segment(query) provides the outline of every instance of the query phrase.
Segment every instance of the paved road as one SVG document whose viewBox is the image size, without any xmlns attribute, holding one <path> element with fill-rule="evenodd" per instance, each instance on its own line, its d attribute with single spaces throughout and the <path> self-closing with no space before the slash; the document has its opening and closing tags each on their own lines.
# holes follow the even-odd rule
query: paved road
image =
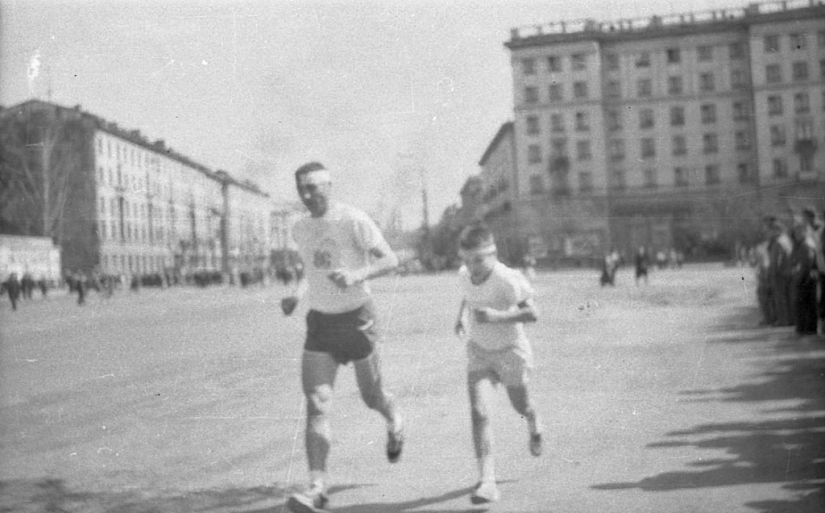
<svg viewBox="0 0 825 513">
<path fill-rule="evenodd" d="M 757 329 L 751 271 L 705 266 L 653 273 L 649 287 L 635 287 L 625 269 L 615 289 L 599 289 L 596 274 L 587 271 L 540 274 L 536 282 L 543 318 L 528 330 L 538 358 L 533 387 L 549 433 L 545 455 L 534 459 L 528 453 L 526 425 L 500 395 L 494 425 L 502 500 L 490 512 L 822 512 L 825 477 L 825 342 L 793 338 L 787 329 Z M 66 296 L 22 306 L 18 312 L 0 306 L 0 511 L 133 512 L 209 511 L 282 512 L 285 495 L 306 480 L 297 361 L 303 329 L 301 316 L 284 320 L 278 313 L 279 288 L 123 292 L 107 302 L 95 296 L 81 309 Z M 457 305 L 453 275 L 435 277 L 384 278 L 375 284 L 387 336 L 384 358 L 390 384 L 402 400 L 408 416 L 408 447 L 399 465 L 388 465 L 383 454 L 384 430 L 380 417 L 362 407 L 350 368 L 340 373 L 333 416 L 332 501 L 337 513 L 480 512 L 468 503 L 469 487 L 476 481 L 464 384 L 464 356 L 461 342 L 450 333 Z"/>
</svg>

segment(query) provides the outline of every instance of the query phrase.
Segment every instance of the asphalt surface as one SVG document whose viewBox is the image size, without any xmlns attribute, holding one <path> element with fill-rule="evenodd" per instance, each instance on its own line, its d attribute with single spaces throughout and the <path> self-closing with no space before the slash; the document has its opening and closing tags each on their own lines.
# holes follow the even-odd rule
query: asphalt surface
<svg viewBox="0 0 825 513">
<path fill-rule="evenodd" d="M 788 328 L 758 328 L 752 270 L 709 265 L 653 272 L 649 286 L 635 286 L 627 268 L 621 270 L 616 288 L 599 288 L 598 273 L 588 270 L 539 274 L 535 280 L 541 320 L 527 329 L 538 361 L 531 388 L 547 429 L 544 455 L 536 459 L 529 454 L 526 422 L 510 409 L 503 391 L 498 391 L 493 426 L 501 501 L 487 508 L 470 505 L 469 492 L 476 479 L 466 395 L 463 343 L 451 333 L 458 302 L 455 275 L 384 278 L 373 284 L 387 342 L 382 346 L 385 377 L 406 411 L 408 442 L 400 462 L 390 466 L 384 454 L 385 434 L 382 418 L 362 406 L 351 368 L 340 369 L 332 415 L 331 500 L 335 512 L 374 513 L 495 511 L 508 512 L 702 512 L 819 513 L 825 510 L 825 341 L 795 338 Z M 124 291 L 107 300 L 92 294 L 83 308 L 64 294 L 23 304 L 13 313 L 6 299 L 0 309 L 0 511 L 121 512 L 282 512 L 288 494 L 306 483 L 299 367 L 304 311 L 283 319 L 277 304 L 285 289 L 272 287 Z"/>
</svg>

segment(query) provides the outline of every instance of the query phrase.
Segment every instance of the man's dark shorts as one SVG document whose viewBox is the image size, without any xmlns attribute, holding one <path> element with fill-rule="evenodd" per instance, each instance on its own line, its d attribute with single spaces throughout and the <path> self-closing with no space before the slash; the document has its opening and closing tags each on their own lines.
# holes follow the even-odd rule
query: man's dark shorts
<svg viewBox="0 0 825 513">
<path fill-rule="evenodd" d="M 371 300 L 358 309 L 338 314 L 327 314 L 312 309 L 306 315 L 307 331 L 304 349 L 308 351 L 329 353 L 337 363 L 342 364 L 368 357 L 373 351 L 379 341 L 376 312 Z"/>
</svg>

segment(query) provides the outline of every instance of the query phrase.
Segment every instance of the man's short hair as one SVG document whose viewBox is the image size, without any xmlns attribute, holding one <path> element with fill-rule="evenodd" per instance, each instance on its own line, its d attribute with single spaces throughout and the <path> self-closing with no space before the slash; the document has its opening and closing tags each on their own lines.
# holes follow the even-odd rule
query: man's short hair
<svg viewBox="0 0 825 513">
<path fill-rule="evenodd" d="M 459 247 L 464 250 L 471 251 L 490 244 L 494 244 L 494 238 L 492 233 L 487 226 L 482 223 L 475 223 L 468 226 L 463 229 L 459 238 Z"/>
<path fill-rule="evenodd" d="M 295 172 L 295 177 L 296 181 L 303 175 L 315 171 L 327 169 L 324 165 L 317 161 L 313 161 L 300 166 Z"/>
</svg>

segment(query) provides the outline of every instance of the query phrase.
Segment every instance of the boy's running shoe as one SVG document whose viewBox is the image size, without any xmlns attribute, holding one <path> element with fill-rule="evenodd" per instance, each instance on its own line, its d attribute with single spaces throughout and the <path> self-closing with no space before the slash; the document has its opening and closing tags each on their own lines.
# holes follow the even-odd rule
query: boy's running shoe
<svg viewBox="0 0 825 513">
<path fill-rule="evenodd" d="M 404 430 L 402 428 L 397 430 L 388 430 L 388 436 L 386 450 L 387 458 L 390 463 L 396 463 L 400 458 L 403 449 L 404 441 Z"/>
<path fill-rule="evenodd" d="M 327 507 L 329 500 L 327 495 L 320 486 L 315 486 L 306 491 L 294 494 L 290 497 L 287 503 L 288 509 L 294 513 L 331 513 Z"/>
<path fill-rule="evenodd" d="M 537 457 L 541 455 L 543 450 L 542 439 L 542 433 L 530 433 L 529 447 L 530 451 L 533 456 Z"/>
<path fill-rule="evenodd" d="M 483 504 L 500 501 L 500 494 L 497 485 L 495 481 L 482 481 L 477 484 L 470 498 L 472 504 Z"/>
</svg>

